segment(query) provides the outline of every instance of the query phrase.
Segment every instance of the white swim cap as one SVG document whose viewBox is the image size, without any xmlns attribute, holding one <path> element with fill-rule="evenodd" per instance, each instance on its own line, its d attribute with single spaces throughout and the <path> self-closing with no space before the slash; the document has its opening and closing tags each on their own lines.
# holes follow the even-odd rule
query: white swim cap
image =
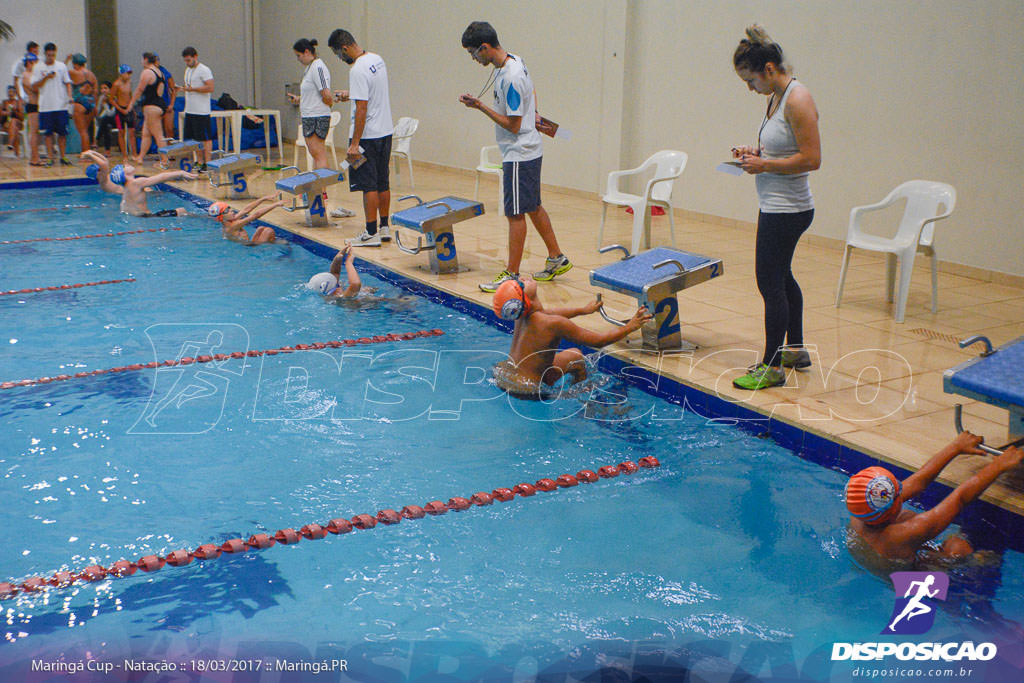
<svg viewBox="0 0 1024 683">
<path fill-rule="evenodd" d="M 308 289 L 318 292 L 323 295 L 327 295 L 338 289 L 338 280 L 331 272 L 322 272 L 316 274 L 310 278 L 306 285 Z"/>
</svg>

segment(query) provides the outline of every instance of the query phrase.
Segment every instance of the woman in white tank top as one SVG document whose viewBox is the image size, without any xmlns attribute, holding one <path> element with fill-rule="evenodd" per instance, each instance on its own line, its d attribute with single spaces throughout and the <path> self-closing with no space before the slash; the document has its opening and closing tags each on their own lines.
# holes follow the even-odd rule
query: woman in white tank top
<svg viewBox="0 0 1024 683">
<path fill-rule="evenodd" d="M 785 384 L 783 367 L 808 368 L 812 362 L 803 347 L 802 294 L 791 270 L 792 257 L 800 237 L 813 221 L 814 207 L 808 179 L 809 172 L 820 168 L 821 157 L 817 110 L 809 91 L 790 74 L 785 64 L 781 47 L 769 38 L 763 28 L 752 25 L 734 53 L 734 66 L 737 74 L 752 91 L 769 97 L 765 117 L 759 129 L 757 146 L 737 146 L 731 150 L 747 173 L 755 174 L 759 205 L 755 268 L 758 287 L 765 304 L 765 349 L 762 361 L 732 383 L 739 388 L 754 390 Z"/>
</svg>

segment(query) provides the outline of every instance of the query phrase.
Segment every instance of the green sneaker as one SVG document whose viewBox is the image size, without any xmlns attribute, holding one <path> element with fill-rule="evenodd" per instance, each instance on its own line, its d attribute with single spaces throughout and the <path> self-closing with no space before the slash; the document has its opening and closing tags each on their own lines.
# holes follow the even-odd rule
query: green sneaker
<svg viewBox="0 0 1024 683">
<path fill-rule="evenodd" d="M 561 254 L 555 258 L 548 257 L 545 262 L 545 270 L 533 274 L 533 279 L 537 281 L 550 281 L 556 276 L 560 275 L 568 271 L 573 267 L 568 258 Z"/>
<path fill-rule="evenodd" d="M 786 376 L 782 371 L 771 367 L 762 363 L 755 366 L 746 374 L 733 380 L 733 385 L 738 388 L 750 390 L 757 390 L 777 386 L 784 385 L 786 381 Z"/>
<path fill-rule="evenodd" d="M 809 368 L 812 364 L 809 354 L 806 349 L 799 348 L 793 349 L 783 349 L 781 353 L 781 364 L 783 367 L 794 368 L 799 370 Z"/>
<path fill-rule="evenodd" d="M 518 278 L 518 273 L 513 273 L 506 269 L 501 272 L 491 281 L 486 283 L 482 283 L 478 285 L 481 291 L 493 294 L 504 281 Z"/>
</svg>

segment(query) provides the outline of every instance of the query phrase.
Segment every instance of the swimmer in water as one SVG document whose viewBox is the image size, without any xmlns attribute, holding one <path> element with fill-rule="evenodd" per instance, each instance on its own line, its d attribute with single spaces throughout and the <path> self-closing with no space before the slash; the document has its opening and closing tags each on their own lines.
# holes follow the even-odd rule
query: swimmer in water
<svg viewBox="0 0 1024 683">
<path fill-rule="evenodd" d="M 502 319 L 515 321 L 512 343 L 509 355 L 516 374 L 515 387 L 503 387 L 523 394 L 518 388 L 520 384 L 531 386 L 535 392 L 542 384 L 552 385 L 565 374 L 571 374 L 575 383 L 585 379 L 587 372 L 582 352 L 577 347 L 558 351 L 562 340 L 592 347 L 602 347 L 623 339 L 652 319 L 646 307 L 640 307 L 626 325 L 603 332 L 595 332 L 577 326 L 569 319 L 593 313 L 601 307 L 598 299 L 580 307 L 546 309 L 538 298 L 536 281 L 513 279 L 502 283 L 494 294 L 493 305 L 495 313 Z M 500 375 L 496 374 L 496 379 L 501 383 Z"/>
<path fill-rule="evenodd" d="M 276 239 L 276 234 L 270 226 L 261 226 L 256 229 L 251 238 L 244 227 L 251 222 L 260 218 L 274 209 L 283 205 L 284 201 L 276 199 L 276 194 L 272 193 L 251 202 L 239 210 L 231 209 L 226 202 L 220 201 L 214 202 L 208 209 L 209 215 L 222 223 L 222 231 L 225 238 L 251 246 L 267 243 L 274 243 Z"/>
<path fill-rule="evenodd" d="M 1020 465 L 1024 452 L 1016 447 L 1008 448 L 961 484 L 932 509 L 919 514 L 902 507 L 903 502 L 914 498 L 923 492 L 952 460 L 960 454 L 986 455 L 978 447 L 983 438 L 963 431 L 948 445 L 936 454 L 919 470 L 900 483 L 885 467 L 870 467 L 852 476 L 846 486 L 845 497 L 851 516 L 848 538 L 848 548 L 855 559 L 871 572 L 887 578 L 892 571 L 908 570 L 923 566 L 962 561 L 985 552 L 975 550 L 968 540 L 958 535 L 949 536 L 940 546 L 930 546 L 929 542 L 939 536 L 953 521 L 966 505 L 977 498 L 1002 474 Z"/>
<path fill-rule="evenodd" d="M 92 150 L 86 150 L 80 154 L 80 159 L 88 159 L 94 162 L 87 170 L 87 175 L 96 180 L 104 191 L 122 196 L 121 212 L 138 217 L 156 217 L 183 216 L 188 214 L 185 208 L 167 209 L 151 213 L 148 209 L 146 193 L 147 188 L 165 182 L 181 179 L 194 180 L 199 176 L 182 170 L 167 171 L 148 177 L 135 175 L 135 166 L 117 164 L 111 170 L 107 157 L 100 153 Z"/>
<path fill-rule="evenodd" d="M 416 297 L 408 295 L 395 297 L 376 296 L 377 287 L 364 287 L 354 265 L 354 253 L 350 244 L 339 251 L 332 261 L 329 272 L 316 273 L 306 284 L 306 288 L 324 295 L 324 301 L 356 310 L 386 305 L 393 312 L 409 311 L 414 308 Z M 342 283 L 341 276 L 342 267 L 346 272 L 346 281 Z"/>
</svg>

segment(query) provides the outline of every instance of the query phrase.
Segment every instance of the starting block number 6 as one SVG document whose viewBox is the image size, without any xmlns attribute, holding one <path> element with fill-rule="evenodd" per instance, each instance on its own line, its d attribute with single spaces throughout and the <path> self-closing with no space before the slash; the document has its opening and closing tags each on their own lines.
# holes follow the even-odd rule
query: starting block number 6
<svg viewBox="0 0 1024 683">
<path fill-rule="evenodd" d="M 192 172 L 193 164 L 186 158 L 182 158 L 179 163 L 180 169 L 186 172 Z"/>
<path fill-rule="evenodd" d="M 244 173 L 238 172 L 232 176 L 231 180 L 232 182 L 232 189 L 237 193 L 245 193 L 247 186 L 246 179 Z"/>
</svg>

